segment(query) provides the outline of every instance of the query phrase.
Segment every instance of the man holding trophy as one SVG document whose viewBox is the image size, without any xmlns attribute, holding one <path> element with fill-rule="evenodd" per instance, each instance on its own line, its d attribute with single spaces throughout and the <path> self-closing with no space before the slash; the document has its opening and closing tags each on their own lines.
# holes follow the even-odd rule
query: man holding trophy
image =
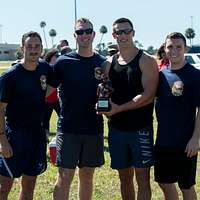
<svg viewBox="0 0 200 200">
<path fill-rule="evenodd" d="M 124 18 L 119 18 L 113 24 L 113 36 L 117 43 L 118 44 L 119 52 L 107 60 L 105 70 L 111 82 L 113 89 L 110 102 L 111 108 L 108 112 L 103 111 L 97 112 L 100 114 L 104 114 L 109 117 L 109 133 L 108 138 L 111 161 L 111 167 L 118 170 L 121 187 L 121 195 L 123 200 L 131 199 L 135 199 L 135 195 L 133 179 L 135 173 L 138 186 L 138 191 L 137 200 L 151 200 L 150 175 L 150 168 L 153 164 L 153 101 L 157 86 L 158 78 L 158 68 L 155 60 L 145 53 L 134 46 L 133 37 L 135 33 L 132 22 L 128 19 Z"/>
</svg>

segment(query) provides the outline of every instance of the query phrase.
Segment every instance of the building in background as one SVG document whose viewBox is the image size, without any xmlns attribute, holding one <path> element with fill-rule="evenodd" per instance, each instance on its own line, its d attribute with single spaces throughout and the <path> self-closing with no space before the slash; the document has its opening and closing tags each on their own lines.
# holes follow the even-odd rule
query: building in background
<svg viewBox="0 0 200 200">
<path fill-rule="evenodd" d="M 5 61 L 16 60 L 16 54 L 17 50 L 21 47 L 20 46 L 19 44 L 14 44 L 0 43 L 0 61 Z"/>
</svg>

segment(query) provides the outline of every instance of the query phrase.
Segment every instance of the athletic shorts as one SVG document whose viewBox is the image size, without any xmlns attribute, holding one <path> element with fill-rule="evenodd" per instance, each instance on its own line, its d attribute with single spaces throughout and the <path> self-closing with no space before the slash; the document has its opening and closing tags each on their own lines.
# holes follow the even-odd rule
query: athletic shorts
<svg viewBox="0 0 200 200">
<path fill-rule="evenodd" d="M 111 167 L 114 169 L 123 169 L 131 167 L 142 168 L 146 168 L 152 166 L 154 162 L 153 151 L 153 131 L 152 127 L 143 128 L 143 129 L 136 131 L 131 132 L 123 131 L 110 127 L 109 128 L 109 137 L 108 135 L 109 148 L 111 159 Z"/>
<path fill-rule="evenodd" d="M 9 158 L 4 158 L 0 157 L 0 173 L 2 176 L 11 177 L 11 174 L 13 175 L 13 178 L 17 178 L 23 175 L 32 176 L 36 176 L 42 173 L 46 170 L 47 166 L 46 157 L 46 136 L 44 131 L 40 129 L 34 130 L 30 130 L 26 128 L 18 128 L 14 130 L 8 130 L 6 134 L 9 142 L 12 148 L 13 154 L 13 156 Z M 12 173 L 10 174 L 9 175 L 9 170 Z"/>
<path fill-rule="evenodd" d="M 164 183 L 168 184 L 178 182 L 179 187 L 182 189 L 190 189 L 191 186 L 195 185 L 196 170 L 197 162 L 197 155 L 190 158 L 186 156 L 188 155 L 184 152 L 184 149 L 178 149 L 167 147 L 155 146 L 155 165 L 154 169 L 155 181 L 159 183 Z"/>
<path fill-rule="evenodd" d="M 104 154 L 103 149 L 104 151 L 103 140 L 103 134 L 87 135 L 67 133 L 58 133 L 57 136 L 56 144 L 57 146 L 57 150 L 56 165 L 59 167 L 71 169 L 75 169 L 77 166 L 81 168 L 82 167 L 99 167 L 104 164 Z"/>
</svg>

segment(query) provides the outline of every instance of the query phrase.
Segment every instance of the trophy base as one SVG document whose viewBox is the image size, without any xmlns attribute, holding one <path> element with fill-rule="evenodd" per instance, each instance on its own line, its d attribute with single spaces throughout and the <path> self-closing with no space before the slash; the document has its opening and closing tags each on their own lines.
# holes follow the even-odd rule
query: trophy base
<svg viewBox="0 0 200 200">
<path fill-rule="evenodd" d="M 110 106 L 109 99 L 108 98 L 104 98 L 102 97 L 98 99 L 97 106 L 97 111 L 102 112 L 106 112 L 110 111 Z"/>
</svg>

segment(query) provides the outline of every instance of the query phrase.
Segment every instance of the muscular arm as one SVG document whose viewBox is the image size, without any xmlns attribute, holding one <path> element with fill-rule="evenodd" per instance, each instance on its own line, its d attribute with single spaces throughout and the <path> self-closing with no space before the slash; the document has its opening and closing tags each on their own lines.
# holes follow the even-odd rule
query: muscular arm
<svg viewBox="0 0 200 200">
<path fill-rule="evenodd" d="M 198 107 L 197 112 L 196 118 L 194 131 L 192 137 L 189 141 L 186 147 L 185 153 L 186 152 L 188 157 L 191 157 L 197 154 L 199 149 L 200 131 L 200 107 Z"/>
<path fill-rule="evenodd" d="M 8 104 L 4 103 L 0 102 L 0 134 L 1 132 L 0 137 L 0 152 L 3 156 L 8 158 L 9 156 L 10 158 L 13 154 L 12 149 L 9 143 L 5 134 L 5 109 L 7 105 Z"/>
<path fill-rule="evenodd" d="M 144 54 L 140 62 L 140 66 L 142 73 L 142 83 L 144 91 L 136 96 L 130 101 L 121 105 L 117 105 L 112 102 L 111 103 L 112 108 L 110 112 L 104 113 L 105 114 L 108 116 L 110 116 L 117 113 L 126 111 L 134 109 L 139 108 L 148 104 L 152 102 L 154 98 L 156 92 L 158 81 L 158 69 L 156 61 L 151 57 Z"/>
</svg>

